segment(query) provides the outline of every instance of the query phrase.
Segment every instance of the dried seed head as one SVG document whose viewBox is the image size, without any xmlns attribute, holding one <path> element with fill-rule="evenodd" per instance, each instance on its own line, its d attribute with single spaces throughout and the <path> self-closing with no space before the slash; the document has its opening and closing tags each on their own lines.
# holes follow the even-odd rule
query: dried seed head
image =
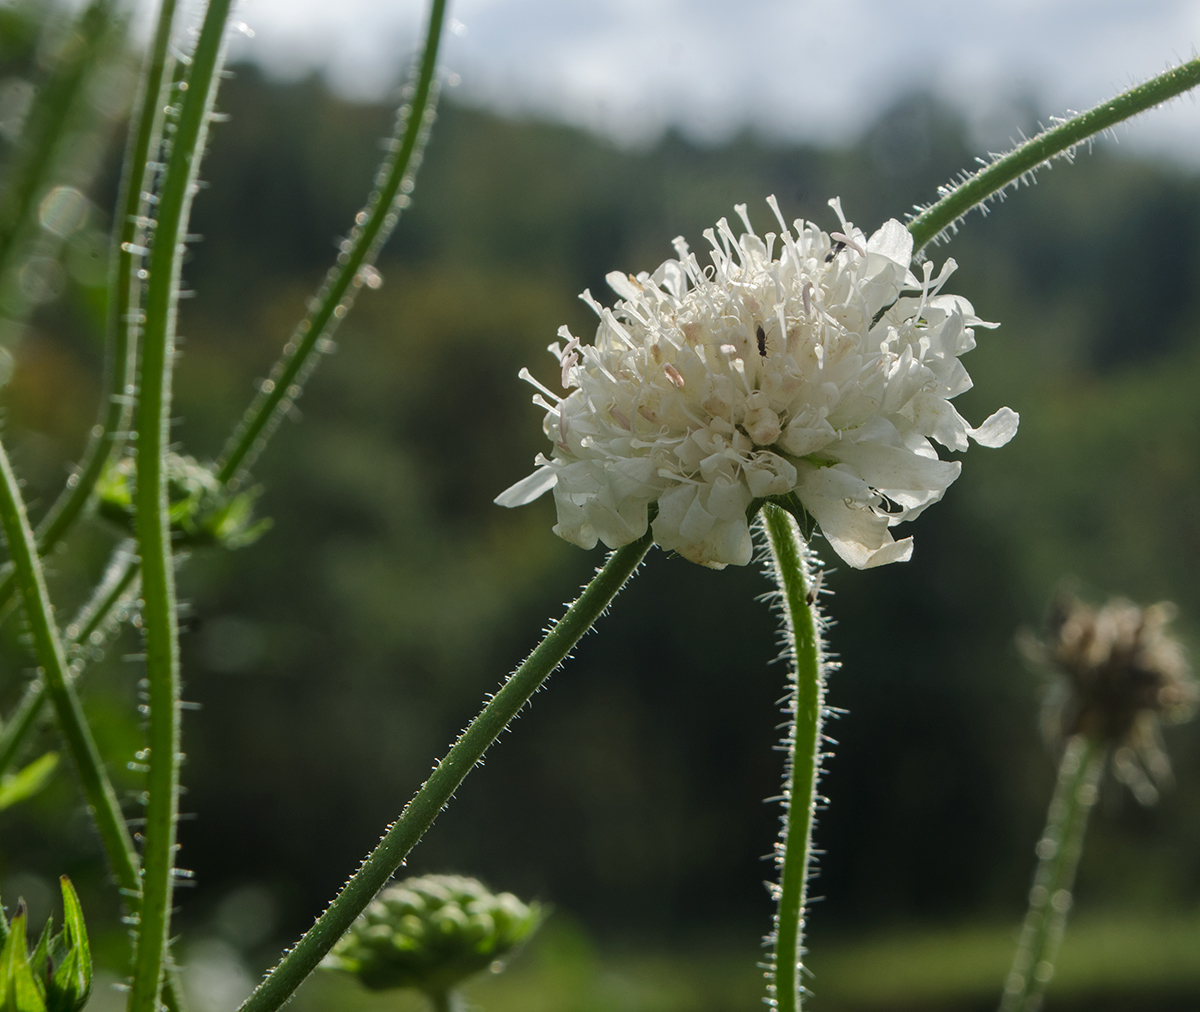
<svg viewBox="0 0 1200 1012">
<path fill-rule="evenodd" d="M 1158 796 L 1152 780 L 1162 784 L 1170 780 L 1170 767 L 1161 744 L 1160 725 L 1189 719 L 1200 695 L 1181 644 L 1168 629 L 1177 611 L 1168 601 L 1142 607 L 1116 597 L 1098 609 L 1083 603 L 1067 592 L 1058 594 L 1047 619 L 1048 641 L 1043 643 L 1027 635 L 1021 644 L 1026 655 L 1059 675 L 1047 698 L 1042 724 L 1049 737 L 1057 739 L 1083 733 L 1114 749 L 1113 768 L 1119 779 L 1127 783 L 1141 802 L 1150 803 Z"/>
</svg>

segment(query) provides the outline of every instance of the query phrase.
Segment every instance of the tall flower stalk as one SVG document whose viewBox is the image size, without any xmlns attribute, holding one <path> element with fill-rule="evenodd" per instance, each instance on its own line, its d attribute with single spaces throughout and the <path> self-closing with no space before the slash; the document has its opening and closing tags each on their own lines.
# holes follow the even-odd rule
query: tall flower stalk
<svg viewBox="0 0 1200 1012">
<path fill-rule="evenodd" d="M 919 254 L 929 242 L 945 239 L 954 234 L 964 217 L 977 206 L 985 211 L 987 202 L 1001 195 L 1008 187 L 1030 182 L 1036 171 L 1059 157 L 1070 159 L 1077 147 L 1116 125 L 1182 94 L 1200 84 L 1200 57 L 1182 64 L 1083 113 L 1057 122 L 976 172 L 963 172 L 958 179 L 940 188 L 939 200 L 919 211 L 907 225 L 914 238 L 914 252 Z"/>
<path fill-rule="evenodd" d="M 803 993 L 804 933 L 808 883 L 811 875 L 812 841 L 822 754 L 826 663 L 817 602 L 817 584 L 813 577 L 814 557 L 793 516 L 779 505 L 765 504 L 761 517 L 769 551 L 769 569 L 778 589 L 778 604 L 782 615 L 785 652 L 791 663 L 789 674 L 790 692 L 784 707 L 789 718 L 784 738 L 786 756 L 783 798 L 783 826 L 775 854 L 780 876 L 776 889 L 777 907 L 773 930 L 774 954 L 768 998 L 780 1012 L 800 1012 Z"/>
<path fill-rule="evenodd" d="M 111 248 L 108 299 L 105 399 L 77 471 L 71 475 L 64 490 L 37 526 L 39 552 L 45 554 L 58 544 L 86 506 L 101 474 L 121 453 L 132 419 L 136 392 L 138 339 L 142 311 L 140 303 L 142 280 L 138 274 L 150 221 L 150 201 L 157 173 L 157 161 L 153 156 L 161 145 L 168 96 L 163 89 L 171 63 L 168 50 L 177 0 L 162 0 L 154 34 L 143 69 L 127 142 Z"/>
<path fill-rule="evenodd" d="M 999 1012 L 1037 1012 L 1041 1007 L 1046 987 L 1053 975 L 1056 956 L 1065 928 L 1068 913 L 1073 903 L 1073 887 L 1090 811 L 1095 802 L 1106 759 L 1106 749 L 1089 736 L 1081 734 L 1072 737 L 1064 750 L 1058 773 L 1057 785 L 1049 808 L 1047 825 L 1036 849 L 1039 861 L 1029 899 L 1029 907 L 1012 967 L 1006 981 Z"/>
<path fill-rule="evenodd" d="M 1042 723 L 1049 738 L 1066 741 L 1043 835 L 1037 845 L 1038 864 L 1019 943 L 1004 990 L 999 1012 L 1039 1012 L 1073 903 L 1073 886 L 1088 820 L 1109 755 L 1113 754 L 1115 771 L 1143 804 L 1152 804 L 1158 796 L 1153 781 L 1168 781 L 1171 766 L 1160 744 L 1160 722 L 1178 722 L 1191 716 L 1200 694 L 1179 641 L 1168 630 L 1176 609 L 1168 601 L 1142 608 L 1125 599 L 1113 599 L 1097 610 L 1065 594 L 1060 594 L 1051 611 L 1045 643 L 1025 633 L 1018 640 L 1027 659 L 1053 676 Z"/>
<path fill-rule="evenodd" d="M 463 732 L 374 849 L 321 916 L 241 1006 L 240 1012 L 272 1012 L 286 1002 L 389 880 L 484 753 L 598 619 L 638 567 L 651 544 L 650 534 L 614 552 L 572 605 Z"/>
<path fill-rule="evenodd" d="M 179 281 L 187 227 L 224 55 L 226 26 L 231 0 L 210 0 L 192 58 L 159 200 L 148 266 L 137 419 L 137 458 L 136 521 L 139 556 L 141 560 L 148 713 L 148 762 L 141 909 L 129 1003 L 130 1012 L 157 1012 L 169 935 L 178 813 L 181 740 L 178 632 L 166 465 L 170 436 L 171 396 Z"/>
<path fill-rule="evenodd" d="M 236 487 L 285 413 L 294 404 L 314 366 L 317 353 L 325 349 L 336 326 L 352 306 L 354 297 L 364 284 L 378 283 L 372 268 L 379 253 L 397 223 L 401 209 L 409 203 L 409 196 L 434 117 L 437 91 L 436 66 L 447 0 L 432 0 L 427 26 L 425 44 L 415 82 L 406 93 L 406 102 L 398 112 L 396 129 L 388 144 L 391 153 L 379 168 L 367 205 L 358 215 L 306 316 L 299 322 L 282 355 L 227 443 L 217 467 L 218 481 Z"/>
<path fill-rule="evenodd" d="M 73 685 L 76 670 L 69 662 L 55 620 L 35 539 L 5 448 L 0 444 L 0 520 L 12 560 L 40 671 L 56 712 L 58 723 L 77 771 L 93 819 L 110 862 L 111 869 L 134 921 L 140 917 L 142 894 L 142 876 L 139 860 L 110 778 Z M 180 1009 L 177 984 L 169 975 L 162 987 L 162 1004 L 171 1012 Z M 12 738 L 6 733 L 20 718 L 32 723 L 32 716 L 19 712 L 5 729 L 4 748 L 12 749 Z"/>
</svg>

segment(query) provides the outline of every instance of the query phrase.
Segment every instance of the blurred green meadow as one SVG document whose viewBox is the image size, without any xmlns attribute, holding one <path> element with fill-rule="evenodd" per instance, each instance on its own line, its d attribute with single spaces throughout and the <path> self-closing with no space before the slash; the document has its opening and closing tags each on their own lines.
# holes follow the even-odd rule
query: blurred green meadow
<svg viewBox="0 0 1200 1012">
<path fill-rule="evenodd" d="M 238 553 L 197 552 L 180 573 L 189 630 L 183 641 L 188 761 L 181 861 L 198 885 L 178 895 L 197 1012 L 233 1007 L 246 987 L 319 912 L 479 705 L 601 559 L 555 539 L 549 500 L 512 512 L 491 504 L 545 446 L 520 366 L 552 385 L 556 369 L 544 349 L 561 323 L 590 334 L 584 287 L 606 302 L 605 273 L 654 269 L 679 233 L 702 249 L 701 231 L 741 202 L 765 226 L 772 192 L 786 213 L 831 225 L 830 195 L 866 230 L 926 199 L 981 149 L 960 119 L 920 94 L 903 98 L 852 146 L 832 151 L 742 135 L 713 148 L 670 134 L 636 151 L 550 123 L 510 120 L 457 104 L 448 91 L 410 207 L 379 263 L 383 287 L 365 292 L 299 404 L 303 424 L 285 426 L 255 470 L 271 532 Z M 1061 579 L 1074 576 L 1084 595 L 1176 600 L 1192 647 L 1200 631 L 1200 182 L 1195 169 L 1131 160 L 1105 143 L 967 223 L 951 245 L 934 251 L 961 264 L 952 287 L 992 321 L 966 363 L 978 386 L 957 404 L 974 423 L 1005 403 L 1022 413 L 1021 433 L 1002 451 L 975 450 L 945 500 L 913 524 L 915 560 L 870 573 L 828 570 L 831 645 L 844 664 L 830 684 L 836 718 L 816 843 L 823 850 L 811 931 L 814 1009 L 941 1012 L 994 1008 L 1024 906 L 1055 761 L 1036 731 L 1040 681 L 1017 658 L 1014 631 L 1035 626 Z M 758 941 L 771 920 L 767 890 L 782 759 L 775 746 L 784 675 L 758 569 L 712 573 L 658 553 L 479 769 L 411 858 L 410 872 L 457 871 L 553 905 L 557 913 L 506 974 L 478 981 L 467 996 L 488 1012 L 706 1012 L 755 1006 L 762 997 Z M 194 227 L 177 383 L 178 440 L 197 457 L 213 456 L 298 319 L 368 188 L 393 107 L 342 102 L 318 78 L 281 84 L 244 65 L 223 86 Z M 1177 784 L 1150 810 L 1107 781 L 1095 813 L 1050 1011 L 1200 1008 L 1200 724 L 1167 731 Z M 3 397 L 5 435 L 33 503 L 49 503 L 92 425 L 102 362 L 96 310 L 121 143 L 117 126 L 92 188 L 88 218 L 65 242 L 61 280 L 26 322 L 2 327 L 16 367 Z M 38 924 L 61 872 L 77 882 L 110 982 L 121 974 L 122 935 L 102 858 L 66 763 L 44 793 L 0 815 L 0 896 L 28 899 Z M 136 794 L 139 774 L 124 768 L 141 746 L 129 631 L 85 677 L 86 702 L 119 787 Z M 100 571 L 112 535 L 92 527 L 50 569 L 60 611 L 75 609 Z M 320 977 L 295 999 L 299 1011 L 418 1008 L 415 999 L 364 993 L 351 981 Z M 37 76 L 37 36 L 7 12 L 0 23 L 0 83 Z M 33 665 L 17 621 L 4 626 L 0 702 L 10 709 Z M 93 1000 L 100 1012 L 122 999 L 106 990 Z"/>
</svg>

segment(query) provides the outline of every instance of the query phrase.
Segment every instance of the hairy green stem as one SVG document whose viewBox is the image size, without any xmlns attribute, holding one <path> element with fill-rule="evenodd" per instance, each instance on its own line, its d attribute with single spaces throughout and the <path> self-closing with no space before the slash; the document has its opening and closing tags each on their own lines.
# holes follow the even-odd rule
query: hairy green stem
<svg viewBox="0 0 1200 1012">
<path fill-rule="evenodd" d="M 11 556 L 16 568 L 18 584 L 40 668 L 40 678 L 44 679 L 57 714 L 59 723 L 76 767 L 119 886 L 128 897 L 135 898 L 140 886 L 136 854 L 116 797 L 72 684 L 72 675 L 56 625 L 33 535 L 7 454 L 0 443 L 0 516 Z"/>
<path fill-rule="evenodd" d="M 284 396 L 311 364 L 312 356 L 348 303 L 347 295 L 360 285 L 363 265 L 370 263 L 392 230 L 397 191 L 413 177 L 429 123 L 428 113 L 433 104 L 433 76 L 444 13 L 444 0 L 433 8 L 421 66 L 409 114 L 401 116 L 393 154 L 383 162 L 378 175 L 385 183 L 368 207 L 368 224 L 354 227 L 350 252 L 340 254 L 314 310 L 300 324 L 282 360 L 275 366 L 270 391 L 261 392 L 229 444 L 222 474 L 231 480 L 246 467 L 253 443 L 256 453 L 289 400 Z M 57 544 L 81 514 L 96 480 L 119 447 L 129 419 L 115 410 L 127 411 L 132 404 L 131 374 L 120 374 L 110 365 L 111 390 L 104 418 L 96 428 L 80 469 L 38 527 L 39 548 L 43 555 Z M 126 344 L 112 343 L 111 363 L 123 361 L 135 369 L 138 320 L 135 267 L 140 256 L 135 251 L 144 240 L 144 203 L 131 210 L 131 200 L 118 202 L 127 211 L 114 255 L 120 258 L 110 299 L 115 308 L 109 324 L 127 323 L 109 332 Z M 44 687 L 32 682 L 0 737 L 0 774 L 9 768 L 36 719 L 44 700 Z M 167 43 L 175 0 L 167 0 L 162 9 L 142 88 L 143 96 L 163 89 Z M 136 135 L 132 131 L 130 164 L 146 164 L 149 150 L 157 149 L 162 123 L 149 115 L 143 97 Z M 15 585 L 10 564 L 7 575 L 0 579 L 0 608 L 10 599 Z M 124 196 L 144 198 L 151 185 L 149 171 L 139 191 L 129 188 Z M 130 581 L 138 576 L 138 562 L 125 570 Z M 98 624 L 106 620 L 107 605 L 93 615 Z M 82 630 L 78 639 L 85 642 L 92 628 Z M 119 560 L 124 549 L 118 548 L 113 559 Z M 116 594 L 109 603 L 115 605 L 122 595 Z M 279 378 L 286 368 L 290 377 Z M 104 454 L 105 444 L 113 448 Z"/>
<path fill-rule="evenodd" d="M 597 620 L 636 569 L 653 541 L 650 530 L 637 541 L 615 551 L 563 616 L 473 720 L 331 904 L 244 1003 L 239 1012 L 273 1012 L 287 1000 L 397 870 L 459 786 L 494 741 Z"/>
<path fill-rule="evenodd" d="M 77 677 L 84 659 L 77 652 L 81 646 L 85 648 L 91 644 L 93 634 L 102 631 L 122 602 L 135 592 L 140 571 L 131 541 L 125 541 L 117 550 L 112 564 L 88 601 L 64 631 L 63 641 L 73 659 L 72 667 Z M 46 698 L 47 689 L 43 679 L 35 678 L 28 684 L 20 702 L 13 714 L 0 732 L 0 777 L 9 771 L 31 731 L 36 727 Z"/>
<path fill-rule="evenodd" d="M 770 552 L 770 566 L 778 588 L 788 653 L 792 660 L 789 695 L 785 710 L 790 718 L 785 739 L 787 754 L 783 799 L 785 809 L 776 858 L 780 874 L 773 936 L 775 944 L 773 978 L 769 991 L 774 1007 L 782 1012 L 799 1012 L 802 1005 L 805 913 L 812 847 L 812 835 L 820 770 L 825 683 L 823 653 L 809 549 L 794 518 L 785 508 L 769 503 L 763 506 L 762 520 Z"/>
<path fill-rule="evenodd" d="M 431 124 L 435 97 L 435 70 L 447 0 L 432 0 L 424 48 L 411 101 L 401 108 L 391 145 L 393 152 L 380 168 L 366 208 L 357 215 L 355 225 L 304 319 L 299 323 L 280 358 L 224 449 L 217 470 L 217 479 L 236 488 L 245 469 L 250 466 L 281 417 L 296 400 L 320 350 L 339 321 L 345 316 L 357 291 L 364 283 L 364 268 L 369 268 L 397 222 L 400 207 L 406 204 Z"/>
<path fill-rule="evenodd" d="M 263 387 L 228 441 L 217 475 L 226 484 L 236 485 L 282 416 L 295 399 L 314 362 L 314 357 L 339 321 L 344 318 L 364 277 L 363 267 L 371 265 L 396 224 L 399 203 L 406 200 L 427 139 L 435 97 L 436 58 L 444 19 L 445 0 L 435 0 L 431 9 L 428 32 L 412 100 L 399 111 L 396 134 L 388 145 L 392 151 L 377 172 L 377 186 L 313 302 L 313 307 L 298 326 Z M 129 417 L 117 412 L 131 409 L 133 388 L 110 363 L 110 393 L 103 419 L 93 430 L 91 441 L 78 471 L 38 527 L 40 549 L 43 555 L 59 542 L 80 515 L 101 472 L 120 448 Z M 150 169 L 140 191 L 129 188 L 119 204 L 127 210 L 115 252 L 119 261 L 114 275 L 119 285 L 110 295 L 110 324 L 127 322 L 113 333 L 127 342 L 123 348 L 114 343 L 109 363 L 124 362 L 136 368 L 136 333 L 140 317 L 135 298 L 136 264 L 144 237 L 144 203 L 130 210 L 131 196 L 145 197 L 150 187 Z M 156 87 L 160 95 L 165 78 L 166 48 L 175 0 L 166 0 L 162 9 L 141 92 L 144 97 Z M 148 108 L 143 101 L 127 165 L 146 164 L 161 135 L 161 118 L 146 117 L 146 110 L 161 111 L 162 102 Z M 10 599 L 14 586 L 11 565 L 0 579 L 0 608 Z"/>
<path fill-rule="evenodd" d="M 77 471 L 69 478 L 66 488 L 37 526 L 39 550 L 44 555 L 62 539 L 88 501 L 95 484 L 110 461 L 120 453 L 131 422 L 136 389 L 137 336 L 140 316 L 138 267 L 146 235 L 149 196 L 155 174 L 151 155 L 161 143 L 164 99 L 163 87 L 176 0 L 164 0 L 139 87 L 137 111 L 129 132 L 110 259 L 107 335 L 106 398 Z"/>
<path fill-rule="evenodd" d="M 131 539 L 126 539 L 118 545 L 102 580 L 65 630 L 65 640 L 78 650 L 85 650 L 91 645 L 94 634 L 102 634 L 95 643 L 102 642 L 110 624 L 116 624 L 114 614 L 123 603 L 127 603 L 139 587 L 140 565 L 136 552 L 136 543 Z"/>
<path fill-rule="evenodd" d="M 1089 813 L 1097 797 L 1099 783 L 1106 761 L 1106 750 L 1087 735 L 1076 735 L 1068 741 L 1060 765 L 1056 788 L 1049 808 L 1046 828 L 1036 850 L 1039 861 L 1029 899 L 1029 906 L 1011 971 L 1006 980 L 999 1012 L 1034 1012 L 1041 1008 L 1046 987 L 1053 975 L 1054 963 L 1073 899 L 1072 891 Z"/>
<path fill-rule="evenodd" d="M 126 153 L 117 203 L 109 273 L 105 396 L 79 465 L 36 528 L 39 553 L 45 555 L 64 538 L 87 505 L 98 478 L 120 452 L 131 423 L 136 391 L 137 343 L 140 315 L 139 299 L 140 283 L 136 273 L 144 243 L 154 171 L 151 153 L 158 150 L 161 140 L 163 113 L 163 83 L 168 60 L 168 45 L 177 0 L 162 0 L 153 42 L 146 58 L 127 139 Z M 16 582 L 10 564 L 0 581 L 0 609 L 11 598 Z"/>
<path fill-rule="evenodd" d="M 0 519 L 13 563 L 40 670 L 35 684 L 44 684 L 54 706 L 59 725 L 73 761 L 116 880 L 131 915 L 138 916 L 141 899 L 141 872 L 136 851 L 114 790 L 73 684 L 74 671 L 69 664 L 55 621 L 33 533 L 6 451 L 0 442 Z M 178 985 L 169 976 L 161 997 L 169 1012 L 178 1012 Z M 5 729 L 5 741 L 10 728 L 21 719 L 33 720 L 23 713 L 34 708 L 29 694 Z"/>
<path fill-rule="evenodd" d="M 1065 120 L 1031 138 L 976 172 L 964 175 L 957 181 L 940 188 L 940 200 L 919 212 L 907 225 L 914 239 L 914 254 L 931 241 L 955 230 L 958 222 L 971 210 L 1010 186 L 1018 183 L 1055 158 L 1069 156 L 1078 145 L 1121 122 L 1167 101 L 1200 84 L 1200 59 L 1193 59 L 1088 111 Z"/>
<path fill-rule="evenodd" d="M 165 457 L 170 443 L 170 404 L 179 280 L 187 226 L 225 50 L 225 35 L 231 0 L 210 0 L 194 51 L 159 198 L 155 231 L 148 262 L 137 425 L 138 478 L 135 496 L 138 545 L 142 566 L 148 715 L 148 772 L 141 912 L 129 1002 L 130 1012 L 157 1012 L 170 925 L 179 792 L 180 739 L 178 630 Z"/>
<path fill-rule="evenodd" d="M 0 776 L 9 772 L 29 735 L 37 725 L 43 712 L 47 691 L 44 680 L 40 677 L 36 677 L 28 683 L 20 701 L 0 733 Z"/>
</svg>

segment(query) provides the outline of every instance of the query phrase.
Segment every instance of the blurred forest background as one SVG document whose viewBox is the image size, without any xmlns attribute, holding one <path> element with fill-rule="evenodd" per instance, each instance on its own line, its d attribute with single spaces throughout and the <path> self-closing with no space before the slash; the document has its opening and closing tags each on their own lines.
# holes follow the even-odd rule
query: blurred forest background
<svg viewBox="0 0 1200 1012">
<path fill-rule="evenodd" d="M 553 537 L 550 499 L 515 512 L 491 504 L 545 446 L 520 366 L 555 384 L 546 348 L 561 323 L 589 335 L 592 316 L 575 294 L 606 292 L 605 273 L 654 269 L 679 233 L 701 249 L 701 231 L 742 201 L 764 229 L 773 192 L 786 212 L 831 227 L 830 195 L 866 230 L 926 199 L 978 152 L 959 118 L 920 94 L 903 98 L 849 149 L 828 150 L 743 137 L 705 148 L 674 135 L 635 151 L 550 123 L 507 120 L 444 100 L 411 206 L 378 265 L 384 285 L 363 295 L 300 403 L 304 424 L 284 426 L 256 469 L 270 533 L 241 552 L 197 552 L 183 569 L 187 714 L 182 864 L 198 886 L 178 894 L 196 1010 L 232 1009 L 243 989 L 322 908 L 480 704 L 601 560 Z M 949 287 L 1001 325 L 965 361 L 977 385 L 958 406 L 975 423 L 1004 403 L 1022 413 L 1021 434 L 1000 452 L 976 448 L 944 501 L 914 524 L 915 559 L 871 574 L 828 569 L 831 646 L 844 664 L 830 684 L 832 750 L 816 837 L 823 854 L 811 927 L 814 1009 L 992 1009 L 1022 912 L 1056 761 L 1036 730 L 1041 678 L 1022 667 L 1013 633 L 1037 624 L 1064 576 L 1097 602 L 1110 593 L 1177 601 L 1189 644 L 1200 630 L 1200 179 L 1195 172 L 1128 159 L 1105 143 L 1070 167 L 1062 162 L 933 254 L 962 265 Z M 477 771 L 411 858 L 410 871 L 458 871 L 555 906 L 550 924 L 509 973 L 471 992 L 486 1010 L 721 1012 L 759 1002 L 758 940 L 770 925 L 767 890 L 782 758 L 776 749 L 784 674 L 758 568 L 713 573 L 653 551 L 642 573 Z M 394 107 L 340 102 L 316 79 L 280 85 L 241 65 L 226 82 L 195 214 L 177 382 L 178 440 L 188 452 L 210 459 L 279 351 L 367 192 Z M 1167 732 L 1178 784 L 1149 810 L 1107 781 L 1081 868 L 1075 915 L 1049 1009 L 1194 1010 L 1200 1002 L 1200 724 Z M 97 322 L 123 126 L 114 121 L 86 223 L 72 234 L 35 313 L 0 334 L 16 365 L 3 397 L 5 434 L 33 502 L 49 503 L 81 449 L 98 400 L 102 352 Z M 122 972 L 115 900 L 69 768 L 38 797 L 0 815 L 0 895 L 27 898 L 39 923 L 61 872 L 79 883 L 109 981 Z M 138 775 L 123 768 L 141 745 L 130 632 L 85 676 L 87 701 L 120 786 L 135 793 Z M 60 614 L 72 612 L 99 574 L 113 537 L 92 526 L 51 567 Z M 0 88 L 36 75 L 39 43 L 27 10 L 0 17 Z M 409 1009 L 406 999 L 365 995 L 349 982 L 319 980 L 299 995 L 297 1009 Z M 12 707 L 32 659 L 13 621 L 4 627 L 0 699 Z M 95 1008 L 117 1007 L 121 996 L 101 990 Z"/>
</svg>

